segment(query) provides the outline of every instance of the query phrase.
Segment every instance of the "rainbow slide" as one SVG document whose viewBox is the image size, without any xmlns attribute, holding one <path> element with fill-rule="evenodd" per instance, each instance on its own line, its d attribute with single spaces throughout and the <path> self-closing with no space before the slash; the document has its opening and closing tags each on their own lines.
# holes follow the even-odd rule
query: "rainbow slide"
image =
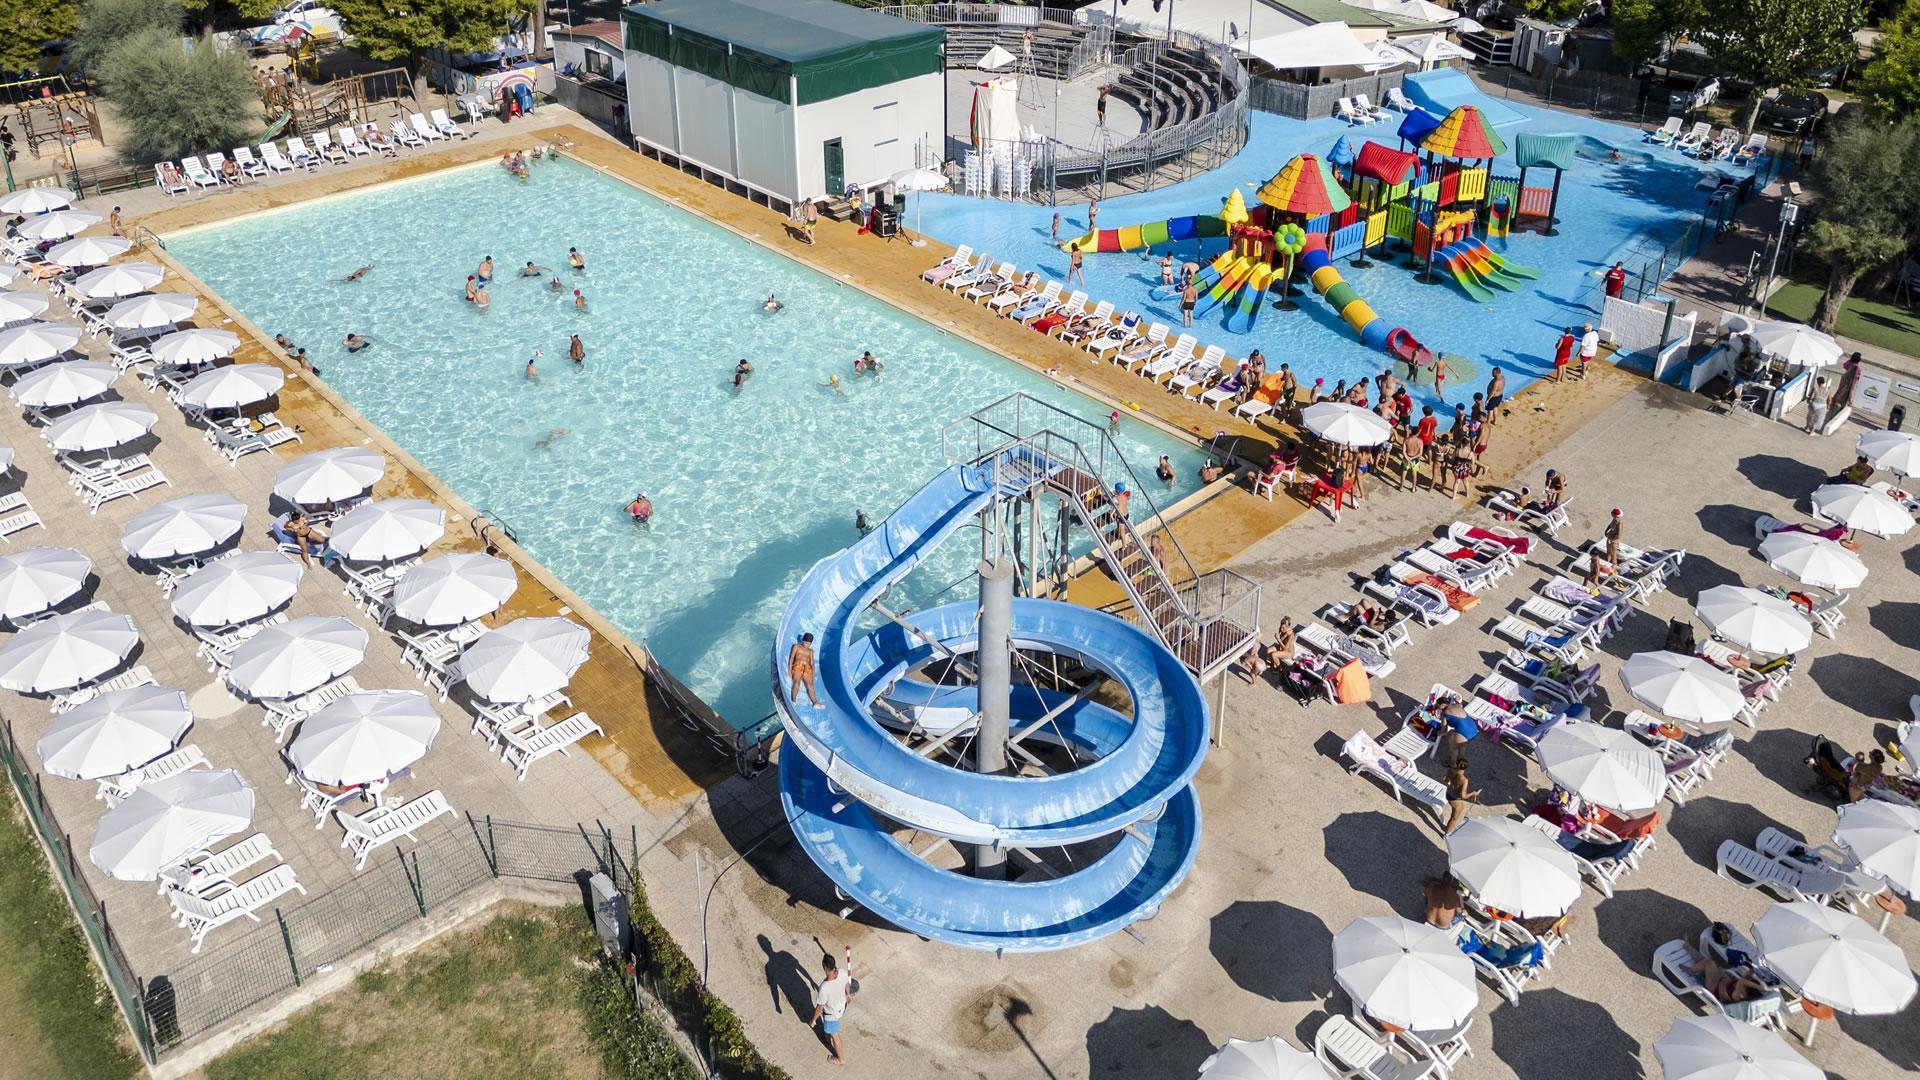
<svg viewBox="0 0 1920 1080">
<path fill-rule="evenodd" d="M 1095 231 L 1066 242 L 1067 251 L 1117 252 L 1156 247 L 1186 240 L 1225 237 L 1227 233 L 1227 225 L 1219 215 L 1195 215 Z"/>
<path fill-rule="evenodd" d="M 1230 250 L 1221 253 L 1206 267 L 1197 272 L 1194 279 L 1197 295 L 1207 295 L 1228 269 L 1236 263 L 1238 257 Z M 1178 285 L 1154 285 L 1150 291 L 1150 298 L 1161 301 L 1175 299 L 1182 293 Z"/>
<path fill-rule="evenodd" d="M 1252 330 L 1256 321 L 1269 285 L 1274 277 L 1274 268 L 1263 260 L 1252 271 L 1240 293 L 1237 306 L 1228 312 L 1225 326 L 1230 332 L 1246 333 Z"/>
<path fill-rule="evenodd" d="M 1325 233 L 1308 233 L 1301 257 L 1301 264 L 1316 291 L 1321 294 L 1349 326 L 1359 334 L 1362 343 L 1374 348 L 1385 349 L 1390 335 L 1397 331 L 1410 339 L 1411 335 L 1402 328 L 1393 328 L 1374 311 L 1340 275 L 1327 254 Z"/>
<path fill-rule="evenodd" d="M 1245 256 L 1235 258 L 1221 273 L 1218 281 L 1203 295 L 1198 298 L 1194 314 L 1196 318 L 1203 316 L 1250 284 L 1255 271 L 1265 266 L 1263 260 Z"/>
<path fill-rule="evenodd" d="M 1478 302 L 1493 302 L 1495 295 L 1488 286 L 1493 286 L 1509 291 L 1519 291 L 1528 287 L 1527 282 L 1540 276 L 1536 269 L 1509 262 L 1479 239 L 1469 238 L 1443 247 L 1434 253 L 1434 260 L 1442 264 L 1467 294 Z"/>
</svg>

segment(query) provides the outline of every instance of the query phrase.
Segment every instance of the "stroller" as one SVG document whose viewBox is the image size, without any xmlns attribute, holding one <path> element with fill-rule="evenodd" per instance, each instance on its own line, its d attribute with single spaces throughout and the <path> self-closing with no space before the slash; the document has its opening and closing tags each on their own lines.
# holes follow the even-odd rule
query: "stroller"
<svg viewBox="0 0 1920 1080">
<path fill-rule="evenodd" d="M 1331 672 L 1323 663 L 1310 656 L 1302 656 L 1280 669 L 1280 688 L 1304 708 L 1318 701 L 1334 701 L 1333 694 L 1328 678 Z"/>
<path fill-rule="evenodd" d="M 1824 736 L 1814 736 L 1805 764 L 1816 773 L 1816 786 L 1830 792 L 1837 798 L 1845 802 L 1850 793 L 1850 776 L 1843 763 L 1848 756 L 1840 746 Z"/>
</svg>

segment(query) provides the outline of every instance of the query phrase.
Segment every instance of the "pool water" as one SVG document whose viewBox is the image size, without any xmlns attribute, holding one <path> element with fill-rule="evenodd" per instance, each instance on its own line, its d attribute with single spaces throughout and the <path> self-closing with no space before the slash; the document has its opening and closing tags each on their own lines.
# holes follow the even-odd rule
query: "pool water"
<svg viewBox="0 0 1920 1080">
<path fill-rule="evenodd" d="M 1501 132 L 1511 147 L 1518 132 L 1575 133 L 1585 151 L 1563 178 L 1557 236 L 1517 232 L 1489 244 L 1514 262 L 1535 268 L 1541 275 L 1520 293 L 1499 292 L 1489 305 L 1474 301 L 1441 272 L 1430 285 L 1405 268 L 1405 248 L 1362 269 L 1345 259 L 1335 264 L 1340 273 L 1390 326 L 1404 326 L 1428 348 L 1464 359 L 1471 375 L 1448 384 L 1448 396 L 1456 402 L 1482 388 L 1493 364 L 1506 369 L 1510 393 L 1550 372 L 1553 343 L 1564 325 L 1600 321 L 1601 276 L 1614 260 L 1655 253 L 1704 211 L 1706 194 L 1696 186 L 1710 166 L 1644 142 L 1643 132 L 1623 125 L 1501 101 L 1531 119 Z M 1400 148 L 1390 123 L 1355 128 L 1338 119 L 1302 121 L 1256 112 L 1247 146 L 1219 168 L 1163 189 L 1102 200 L 1097 222 L 1107 229 L 1183 215 L 1215 213 L 1236 185 L 1251 206 L 1257 189 L 1296 153 L 1325 154 L 1344 135 L 1356 150 L 1365 139 Z M 1322 377 L 1328 386 L 1377 374 L 1388 363 L 1385 353 L 1364 346 L 1330 306 L 1296 276 L 1293 312 L 1265 306 L 1250 334 L 1231 333 L 1222 326 L 1227 304 L 1197 318 L 1193 332 L 1202 344 L 1219 344 L 1234 358 L 1260 348 L 1271 366 L 1287 361 L 1305 384 Z M 951 245 L 967 244 L 1064 282 L 1069 260 L 1051 241 L 1053 207 L 1013 204 L 945 194 L 914 195 L 926 233 Z M 1178 300 L 1153 301 L 1161 247 L 1151 261 L 1136 253 L 1086 254 L 1083 265 L 1089 294 L 1178 327 Z M 1061 240 L 1081 236 L 1087 229 L 1086 205 L 1062 206 Z M 1173 249 L 1182 260 L 1196 258 L 1196 245 L 1204 244 L 1203 263 L 1226 244 L 1224 240 L 1179 242 Z M 1596 148 L 1621 147 L 1622 161 L 1592 160 Z M 1551 171 L 1529 171 L 1529 184 L 1551 182 Z M 1433 402 L 1432 387 L 1416 387 L 1415 399 Z M 1500 173 L 1515 173 L 1510 157 Z"/>
<path fill-rule="evenodd" d="M 790 590 L 811 564 L 854 540 L 857 509 L 878 520 L 944 465 L 941 427 L 1011 392 L 1024 391 L 1104 426 L 1105 407 L 1054 382 L 589 168 L 567 161 L 538 163 L 526 185 L 491 164 L 473 167 L 168 237 L 169 251 L 260 326 L 306 347 L 326 381 L 474 506 L 506 524 L 544 565 L 740 726 L 771 710 L 767 670 L 772 633 Z M 1153 491 L 1163 506 L 1196 487 L 1200 451 L 1147 425 L 1126 420 L 1116 438 L 1136 472 L 1149 477 L 1159 454 L 1170 454 L 1180 479 L 1174 492 Z M 919 595 L 930 596 L 967 572 L 978 546 L 954 542 L 924 571 Z M 487 312 L 463 302 L 465 277 L 490 253 L 498 267 Z M 640 490 L 657 508 L 649 527 L 632 525 L 621 508 Z M 886 365 L 878 377 L 853 377 L 850 362 L 870 348 Z M 744 356 L 757 366 L 743 393 L 733 394 L 732 368 Z M 350 331 L 372 338 L 374 346 L 350 355 L 339 342 Z M 587 346 L 582 366 L 565 359 L 572 333 Z M 534 279 L 515 276 L 528 259 L 553 270 Z M 565 268 L 570 245 L 588 260 L 583 274 Z M 759 310 L 769 291 L 787 304 L 778 315 Z M 362 264 L 374 267 L 360 284 L 338 280 Z M 575 311 L 572 289 L 584 290 L 590 312 Z M 838 372 L 844 395 L 822 386 Z M 535 349 L 537 382 L 524 377 Z M 566 291 L 548 290 L 556 272 Z"/>
</svg>

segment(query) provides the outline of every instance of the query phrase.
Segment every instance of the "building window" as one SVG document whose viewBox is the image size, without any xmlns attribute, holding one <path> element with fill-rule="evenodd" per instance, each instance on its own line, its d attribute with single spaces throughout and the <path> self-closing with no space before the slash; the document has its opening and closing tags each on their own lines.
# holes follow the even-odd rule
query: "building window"
<svg viewBox="0 0 1920 1080">
<path fill-rule="evenodd" d="M 589 48 L 585 52 L 585 69 L 588 74 L 609 80 L 613 80 L 611 57 L 601 51 Z"/>
</svg>

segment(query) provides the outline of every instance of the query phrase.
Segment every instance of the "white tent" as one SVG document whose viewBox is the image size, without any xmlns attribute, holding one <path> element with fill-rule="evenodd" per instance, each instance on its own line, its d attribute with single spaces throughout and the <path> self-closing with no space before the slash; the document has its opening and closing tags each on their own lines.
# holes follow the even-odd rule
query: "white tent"
<svg viewBox="0 0 1920 1080">
<path fill-rule="evenodd" d="M 1426 0 L 1343 0 L 1348 6 L 1398 16 L 1403 18 L 1440 24 L 1449 24 L 1459 18 L 1459 13 Z"/>
<path fill-rule="evenodd" d="M 1421 62 L 1423 70 L 1430 68 L 1433 64 L 1453 59 L 1471 59 L 1474 54 L 1449 40 L 1444 34 L 1437 33 L 1394 40 L 1394 46 L 1413 55 Z"/>
<path fill-rule="evenodd" d="M 976 142 L 984 146 L 997 142 L 1010 143 L 1018 141 L 1021 137 L 1018 109 L 1018 80 L 998 77 L 976 85 L 973 109 L 972 131 Z"/>
<path fill-rule="evenodd" d="M 1235 43 L 1235 48 L 1279 70 L 1333 67 L 1361 67 L 1378 65 L 1381 61 L 1372 48 L 1360 40 L 1345 22 L 1318 23 L 1300 30 Z"/>
<path fill-rule="evenodd" d="M 991 47 L 975 65 L 978 69 L 986 71 L 999 71 L 1013 64 L 1016 58 L 1013 54 L 996 44 Z"/>
</svg>

